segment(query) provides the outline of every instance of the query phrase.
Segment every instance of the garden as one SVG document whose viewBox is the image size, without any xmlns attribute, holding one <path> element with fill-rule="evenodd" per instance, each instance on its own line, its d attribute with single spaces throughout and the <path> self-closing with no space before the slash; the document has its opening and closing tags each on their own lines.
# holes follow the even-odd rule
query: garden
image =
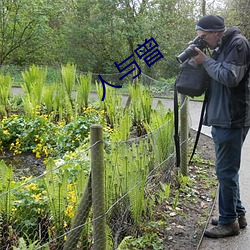
<svg viewBox="0 0 250 250">
<path fill-rule="evenodd" d="M 1 154 L 0 171 L 0 249 L 65 249 L 65 243 L 72 228 L 72 224 L 77 213 L 79 204 L 84 191 L 88 186 L 89 177 L 91 173 L 90 139 L 90 127 L 94 124 L 100 124 L 103 130 L 104 138 L 105 180 L 106 249 L 169 249 L 165 247 L 172 245 L 172 249 L 178 249 L 178 245 L 173 238 L 172 233 L 184 228 L 180 222 L 178 227 L 176 220 L 185 220 L 190 215 L 185 208 L 199 210 L 198 216 L 195 220 L 195 237 L 188 239 L 196 246 L 207 218 L 215 193 L 216 184 L 210 159 L 206 161 L 196 156 L 196 164 L 191 167 L 189 176 L 184 176 L 175 168 L 173 135 L 174 131 L 173 112 L 166 109 L 160 100 L 153 110 L 152 105 L 153 96 L 150 88 L 141 84 L 127 84 L 129 100 L 126 105 L 122 104 L 122 96 L 119 89 L 107 87 L 104 101 L 102 101 L 103 90 L 101 84 L 97 81 L 93 84 L 91 73 L 82 74 L 77 71 L 76 65 L 69 63 L 59 69 L 60 78 L 56 81 L 48 81 L 47 68 L 33 65 L 21 72 L 22 78 L 20 85 L 23 95 L 13 95 L 12 90 L 15 79 L 8 73 L 0 75 L 0 150 Z M 82 231 L 75 248 L 80 249 L 93 249 L 93 215 L 91 209 L 88 218 L 80 227 Z M 16 172 L 15 161 L 19 156 L 39 162 L 35 167 L 40 171 L 34 171 L 26 161 L 24 168 L 28 171 Z M 88 101 L 93 88 L 97 99 L 93 102 Z M 206 171 L 201 169 L 205 164 Z M 176 226 L 174 230 L 173 222 Z"/>
</svg>

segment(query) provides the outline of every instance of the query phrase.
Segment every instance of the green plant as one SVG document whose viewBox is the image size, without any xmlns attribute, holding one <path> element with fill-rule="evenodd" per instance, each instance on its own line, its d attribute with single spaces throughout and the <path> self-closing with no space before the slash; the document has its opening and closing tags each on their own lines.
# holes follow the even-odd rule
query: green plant
<svg viewBox="0 0 250 250">
<path fill-rule="evenodd" d="M 171 183 L 164 183 L 160 182 L 160 187 L 161 187 L 157 193 L 159 197 L 159 199 L 160 205 L 164 200 L 168 200 L 170 195 L 171 189 Z"/>
<path fill-rule="evenodd" d="M 134 123 L 138 126 L 143 122 L 150 123 L 151 114 L 152 106 L 152 96 L 149 90 L 144 88 L 143 86 L 139 84 L 134 84 L 136 85 L 129 85 L 129 91 L 131 98 L 132 104 L 132 108 L 134 120 Z"/>
<path fill-rule="evenodd" d="M 76 66 L 74 64 L 68 63 L 67 62 L 66 66 L 61 66 L 61 71 L 62 85 L 65 90 L 68 97 L 71 102 L 72 102 L 72 92 L 74 88 L 76 79 Z"/>
<path fill-rule="evenodd" d="M 41 246 L 39 241 L 37 240 L 33 242 L 32 241 L 27 234 L 26 236 L 25 234 L 25 238 L 27 239 L 27 243 L 23 237 L 20 237 L 18 240 L 18 246 L 13 246 L 13 250 L 33 250 L 37 249 Z M 43 250 L 49 250 L 49 246 L 47 245 L 42 247 Z"/>
<path fill-rule="evenodd" d="M 51 113 L 53 110 L 54 97 L 56 85 L 54 83 L 53 85 L 47 86 L 46 87 L 44 90 L 44 92 L 43 101 L 46 109 L 45 112 L 47 114 L 51 114 Z"/>
<path fill-rule="evenodd" d="M 76 99 L 77 107 L 79 111 L 77 112 L 80 112 L 83 108 L 87 108 L 88 106 L 90 91 L 91 89 L 92 75 L 89 71 L 86 75 L 81 74 L 78 81 L 79 83 L 78 87 L 77 88 L 77 94 Z"/>
<path fill-rule="evenodd" d="M 118 142 L 120 143 L 111 142 L 109 150 L 107 150 L 106 158 L 105 179 L 106 184 L 105 187 L 107 208 L 111 207 L 114 202 L 125 196 L 123 199 L 123 205 L 117 207 L 112 211 L 117 215 L 118 214 L 131 213 L 135 226 L 141 223 L 143 211 L 146 211 L 144 196 L 145 192 L 146 178 L 148 174 L 148 166 L 152 158 L 147 138 L 143 139 L 141 138 L 139 141 L 135 140 L 130 141 L 128 146 L 126 142 Z"/>
<path fill-rule="evenodd" d="M 0 75 L 0 116 L 7 116 L 7 114 L 9 110 L 9 104 L 8 106 L 9 101 L 8 99 L 10 95 L 11 91 L 12 84 L 12 80 L 9 73 L 5 74 L 7 75 Z"/>
<path fill-rule="evenodd" d="M 123 114 L 122 112 L 121 112 L 116 115 L 115 119 L 115 123 L 113 128 L 113 132 L 111 133 L 110 138 L 113 142 L 124 141 L 129 139 L 130 137 L 130 132 L 132 125 L 132 119 L 130 113 L 128 109 L 126 109 Z"/>
<path fill-rule="evenodd" d="M 189 177 L 190 176 L 185 176 L 180 173 L 178 175 L 178 181 L 181 189 L 185 189 L 188 185 L 189 187 L 193 184 L 191 184 L 191 181 Z"/>
<path fill-rule="evenodd" d="M 120 126 L 120 118 L 122 117 L 123 113 L 123 108 L 121 104 L 122 100 L 121 95 L 118 94 L 117 89 L 109 87 L 108 86 L 106 93 L 105 98 L 103 102 L 104 106 L 104 110 L 106 111 L 107 119 L 107 123 L 113 128 L 119 124 Z"/>
<path fill-rule="evenodd" d="M 49 221 L 49 212 L 47 192 L 46 191 L 42 181 L 40 178 L 36 180 L 31 176 L 29 177 L 22 177 L 20 181 L 17 183 L 18 187 L 12 191 L 15 197 L 13 204 L 13 227 L 18 231 L 22 227 L 22 231 L 18 233 L 22 237 L 32 240 L 36 240 L 38 235 L 40 240 L 43 239 L 45 240 L 43 236 L 47 234 L 48 227 L 46 230 L 39 230 L 39 227 L 44 228 L 42 221 Z M 26 236 L 30 236 L 27 238 Z"/>
<path fill-rule="evenodd" d="M 131 236 L 125 237 L 118 247 L 117 250 L 126 250 L 128 249 L 133 250 L 142 249 L 163 250 L 163 243 L 159 236 L 155 233 L 145 233 L 142 237 L 136 238 L 135 238 Z"/>
<path fill-rule="evenodd" d="M 53 160 L 51 159 L 50 158 L 46 165 L 46 172 L 47 170 L 46 178 L 44 178 L 44 185 L 45 185 L 48 196 L 50 209 L 54 219 L 55 219 L 57 226 L 58 227 L 62 227 L 63 222 L 64 212 L 66 210 L 67 202 L 67 191 L 68 176 L 64 173 L 55 170 L 56 166 Z"/>
<path fill-rule="evenodd" d="M 172 208 L 175 209 L 178 207 L 179 201 L 179 197 L 180 193 L 179 190 L 175 190 L 175 196 L 172 204 Z"/>
<path fill-rule="evenodd" d="M 22 74 L 24 81 L 21 85 L 23 90 L 24 90 L 24 98 L 23 96 L 24 110 L 27 116 L 34 118 L 38 112 L 39 114 L 43 95 L 43 91 L 46 80 L 47 70 L 47 68 L 43 69 L 37 66 L 33 65 L 29 68 L 29 70 L 22 71 Z"/>
<path fill-rule="evenodd" d="M 161 162 L 162 162 L 167 159 L 167 158 L 171 153 L 173 150 L 174 145 L 173 136 L 174 123 L 173 120 L 173 112 L 169 110 L 170 111 L 166 111 L 165 107 L 163 106 L 162 102 L 159 101 L 157 104 L 156 109 L 152 111 L 151 116 L 151 122 L 149 123 L 145 123 L 145 127 L 148 133 L 151 132 L 150 137 L 152 141 L 153 148 L 156 161 Z"/>
<path fill-rule="evenodd" d="M 14 199 L 13 194 L 11 191 L 14 185 L 14 180 L 12 167 L 11 165 L 7 166 L 6 165 L 2 159 L 0 162 L 0 213 L 5 216 L 5 219 L 7 223 L 11 220 L 10 219 L 12 213 L 13 199 Z"/>
</svg>

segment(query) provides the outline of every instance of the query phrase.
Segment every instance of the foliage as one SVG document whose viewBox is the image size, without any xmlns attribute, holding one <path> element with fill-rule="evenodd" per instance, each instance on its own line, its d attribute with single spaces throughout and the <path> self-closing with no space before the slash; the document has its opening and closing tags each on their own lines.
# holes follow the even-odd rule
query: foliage
<svg viewBox="0 0 250 250">
<path fill-rule="evenodd" d="M 173 116 L 173 112 L 170 111 L 166 112 L 164 107 L 162 103 L 159 101 L 155 110 L 153 112 L 152 110 L 151 119 L 151 123 L 147 123 L 146 122 L 145 127 L 148 132 L 152 132 L 151 136 L 153 148 L 154 150 L 154 154 L 157 161 L 161 162 L 168 157 L 173 150 L 174 144 L 172 136 L 173 134 L 174 125 Z M 154 131 L 156 130 L 157 132 Z"/>
<path fill-rule="evenodd" d="M 27 116 L 31 117 L 35 117 L 39 111 L 41 104 L 43 95 L 43 91 L 46 79 L 47 72 L 47 68 L 43 69 L 38 67 L 34 65 L 32 65 L 29 69 L 22 72 L 24 83 L 20 85 L 24 91 L 24 96 L 23 100 L 24 106 L 24 110 Z"/>
<path fill-rule="evenodd" d="M 2 35 L 1 40 L 0 65 L 1 65 L 6 61 L 22 64 L 22 62 L 27 60 L 25 56 L 31 59 L 30 55 L 35 51 L 43 47 L 47 42 L 45 38 L 48 36 L 49 27 L 46 24 L 46 18 L 45 14 L 48 9 L 46 4 L 44 4 L 44 1 L 38 1 L 18 0 L 14 2 L 8 1 L 1 1 L 0 7 L 2 11 L 1 16 L 1 20 L 0 31 Z"/>
<path fill-rule="evenodd" d="M 162 156 L 168 157 L 167 152 L 171 149 L 163 145 L 163 141 L 169 140 L 169 134 L 172 129 L 171 114 L 158 105 L 157 111 L 151 110 L 152 98 L 149 90 L 144 91 L 142 87 L 138 85 L 133 91 L 133 102 L 138 98 L 142 99 L 140 106 L 122 108 L 121 98 L 112 87 L 107 90 L 107 98 L 102 107 L 95 108 L 89 105 L 80 112 L 76 110 L 75 115 L 70 120 L 66 118 L 57 123 L 53 113 L 41 115 L 37 113 L 34 118 L 23 114 L 9 116 L 2 119 L 0 123 L 0 144 L 2 152 L 12 150 L 13 154 L 19 154 L 25 152 L 34 152 L 37 158 L 45 157 L 46 171 L 36 181 L 31 178 L 17 181 L 16 188 L 12 190 L 14 209 L 10 212 L 12 220 L 10 221 L 14 233 L 8 232 L 13 238 L 19 228 L 24 228 L 19 236 L 25 239 L 25 243 L 28 247 L 29 242 L 25 235 L 35 243 L 40 244 L 42 239 L 46 242 L 50 239 L 54 239 L 54 244 L 62 246 L 65 239 L 57 236 L 66 234 L 69 229 L 77 208 L 82 192 L 86 185 L 90 170 L 89 154 L 83 151 L 89 144 L 89 130 L 91 125 L 95 123 L 103 123 L 105 136 L 105 161 L 106 181 L 105 185 L 106 197 L 106 208 L 110 210 L 108 216 L 108 223 L 113 245 L 118 246 L 122 236 L 119 230 L 115 232 L 115 227 L 111 227 L 115 216 L 121 216 L 121 220 L 116 221 L 118 227 L 130 226 L 134 228 L 139 228 L 144 219 L 151 213 L 152 205 L 146 206 L 151 202 L 149 198 L 145 199 L 145 191 L 147 179 L 152 166 L 158 162 L 156 152 L 163 148 Z M 139 138 L 133 124 L 135 109 L 138 114 L 144 114 L 140 118 L 140 124 L 148 129 L 148 133 Z M 147 238 L 137 243 L 142 246 L 147 245 Z M 62 113 L 67 112 L 65 106 L 61 106 Z M 158 128 L 165 125 L 164 133 Z M 151 139 L 153 132 L 158 140 Z M 44 112 L 50 108 L 47 102 Z M 10 244 L 18 246 L 22 241 Z M 26 74 L 26 79 L 30 79 L 30 74 Z M 56 157 L 59 161 L 54 161 L 51 157 Z M 49 90 L 50 97 L 54 91 Z M 63 91 L 64 87 L 56 89 Z M 86 230 L 92 230 L 90 225 Z M 44 230 L 37 229 L 37 225 Z M 71 73 L 69 79 L 73 79 Z M 51 85 L 52 89 L 57 87 Z M 122 203 L 117 202 L 122 199 Z M 27 92 L 29 88 L 27 84 Z"/>
<path fill-rule="evenodd" d="M 92 78 L 92 73 L 90 72 L 88 72 L 87 75 L 81 74 L 78 81 L 79 83 L 77 89 L 77 106 L 79 111 L 80 111 L 84 108 L 87 108 L 88 106 L 90 92 L 91 88 Z"/>
<path fill-rule="evenodd" d="M 134 118 L 133 120 L 134 124 L 138 126 L 143 123 L 150 123 L 151 112 L 152 102 L 152 96 L 149 90 L 147 89 L 143 89 L 142 85 L 138 84 L 134 84 L 136 85 L 130 85 L 129 88 L 131 98 L 132 102 L 132 109 Z"/>
<path fill-rule="evenodd" d="M 76 79 L 76 66 L 73 64 L 67 63 L 67 65 L 66 66 L 62 66 L 61 68 L 62 86 L 70 101 L 72 101 L 72 92 L 74 88 Z"/>
<path fill-rule="evenodd" d="M 105 97 L 104 101 L 101 101 L 101 99 L 99 99 L 99 103 L 102 102 L 99 107 L 103 108 L 107 115 L 107 121 L 111 128 L 117 127 L 117 126 L 121 124 L 120 121 L 120 120 L 123 115 L 123 108 L 121 104 L 122 100 L 121 95 L 119 95 L 117 89 L 115 88 L 108 88 L 108 91 L 107 89 Z M 104 90 L 100 90 L 100 86 L 102 85 L 97 85 L 98 91 L 102 91 Z M 98 96 L 100 98 L 100 92 Z"/>
<path fill-rule="evenodd" d="M 88 156 L 83 157 L 84 153 L 83 149 L 76 151 L 74 156 L 66 156 L 60 162 L 49 159 L 46 165 L 46 171 L 42 177 L 36 179 L 32 176 L 22 178 L 15 183 L 9 175 L 13 176 L 13 171 L 11 166 L 7 166 L 1 161 L 1 168 L 4 175 L 1 177 L 2 185 L 0 199 L 0 215 L 4 218 L 3 225 L 8 225 L 13 228 L 7 233 L 10 240 L 18 231 L 19 239 L 19 246 L 26 244 L 31 248 L 33 244 L 38 246 L 41 243 L 49 239 L 50 235 L 54 237 L 59 236 L 69 229 L 72 219 L 74 216 L 79 200 L 88 180 L 90 164 Z M 3 219 L 1 219 L 0 228 L 0 235 L 4 235 L 1 246 L 5 246 L 5 242 L 7 234 L 1 224 Z M 12 185 L 5 185 L 8 181 Z M 76 162 L 72 163 L 72 157 Z M 63 244 L 59 241 L 55 244 Z"/>
<path fill-rule="evenodd" d="M 4 215 L 5 219 L 6 222 L 9 223 L 13 204 L 13 196 L 10 191 L 13 187 L 14 181 L 12 166 L 7 167 L 3 161 L 2 159 L 0 162 L 0 207 L 0 211 L 1 215 Z"/>
<path fill-rule="evenodd" d="M 101 121 L 101 115 L 100 117 L 90 106 L 82 115 L 67 124 L 63 122 L 56 124 L 50 121 L 50 116 L 39 116 L 33 119 L 23 116 L 18 116 L 14 115 L 8 118 L 5 118 L 0 121 L 1 126 L 0 129 L 0 148 L 2 151 L 9 150 L 13 151 L 14 155 L 26 152 L 33 152 L 37 158 L 53 156 L 59 156 L 68 151 L 72 151 L 82 143 L 87 141 L 90 127 L 93 123 L 97 123 Z"/>
<path fill-rule="evenodd" d="M 0 55 L 0 64 L 30 65 L 34 63 L 45 65 L 58 65 L 65 64 L 70 61 L 77 65 L 81 71 L 86 72 L 91 71 L 97 73 L 110 73 L 117 72 L 114 62 L 120 63 L 133 54 L 143 73 L 155 78 L 163 77 L 167 78 L 175 76 L 178 71 L 178 64 L 175 58 L 187 45 L 188 41 L 192 40 L 195 35 L 194 26 L 198 16 L 205 14 L 203 9 L 199 8 L 201 4 L 194 0 L 183 1 L 177 0 L 130 1 L 88 0 L 67 1 L 67 0 L 54 1 L 36 0 L 32 1 L 24 0 L 17 0 L 14 5 L 7 1 L 2 1 L 1 6 L 3 18 L 1 19 L 2 49 Z M 138 44 L 142 44 L 152 37 L 156 40 L 165 59 L 160 60 L 152 67 L 148 67 L 144 61 L 139 59 L 134 52 Z M 246 8 L 240 8 L 244 1 L 237 2 L 238 6 L 230 1 L 225 2 L 223 9 L 218 5 L 213 5 L 207 1 L 205 5 L 206 14 L 214 13 L 219 14 L 227 10 L 226 16 L 231 15 L 243 22 L 247 16 Z M 229 8 L 231 6 L 236 6 L 236 9 Z M 243 29 L 248 28 L 243 25 Z"/>
<path fill-rule="evenodd" d="M 133 250 L 140 249 L 146 249 L 163 250 L 162 241 L 156 233 L 144 233 L 146 234 L 138 238 L 134 238 L 131 236 L 125 237 L 118 247 L 117 250 L 125 250 L 129 249 Z"/>
<path fill-rule="evenodd" d="M 8 99 L 10 95 L 11 92 L 12 80 L 9 73 L 5 74 L 7 75 L 0 75 L 0 117 L 3 116 L 7 116 L 9 109 L 10 109 Z"/>
</svg>

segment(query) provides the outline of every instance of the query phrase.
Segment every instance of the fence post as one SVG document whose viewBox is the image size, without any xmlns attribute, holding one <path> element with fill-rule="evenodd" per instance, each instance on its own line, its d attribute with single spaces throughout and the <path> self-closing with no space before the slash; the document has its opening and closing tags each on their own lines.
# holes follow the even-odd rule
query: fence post
<svg viewBox="0 0 250 250">
<path fill-rule="evenodd" d="M 93 229 L 94 239 L 93 250 L 106 250 L 106 223 L 105 208 L 104 177 L 104 159 L 103 136 L 103 131 L 101 125 L 96 124 L 91 126 L 90 130 L 91 144 L 91 157 L 92 193 L 93 217 Z"/>
<path fill-rule="evenodd" d="M 180 146 L 181 144 L 180 153 L 181 157 L 180 162 L 181 175 L 187 176 L 188 172 L 188 97 L 185 95 L 180 94 L 181 100 L 180 119 Z"/>
</svg>

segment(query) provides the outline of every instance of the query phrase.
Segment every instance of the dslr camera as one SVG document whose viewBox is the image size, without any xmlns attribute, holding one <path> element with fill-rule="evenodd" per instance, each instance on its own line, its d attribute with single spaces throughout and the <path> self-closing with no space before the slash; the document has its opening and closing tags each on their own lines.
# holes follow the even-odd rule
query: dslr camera
<svg viewBox="0 0 250 250">
<path fill-rule="evenodd" d="M 201 37 L 197 36 L 183 52 L 177 56 L 177 61 L 180 63 L 182 63 L 187 60 L 187 59 L 196 55 L 198 55 L 199 54 L 195 51 L 195 47 L 200 48 L 198 49 L 202 50 L 206 48 L 207 48 L 207 44 Z"/>
</svg>

